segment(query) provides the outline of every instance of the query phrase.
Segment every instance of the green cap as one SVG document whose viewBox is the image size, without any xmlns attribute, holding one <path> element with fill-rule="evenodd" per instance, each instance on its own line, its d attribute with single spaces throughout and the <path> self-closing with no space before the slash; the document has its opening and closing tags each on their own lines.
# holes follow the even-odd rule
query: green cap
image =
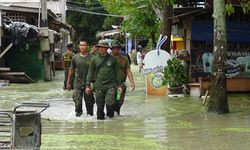
<svg viewBox="0 0 250 150">
<path fill-rule="evenodd" d="M 96 43 L 96 47 L 103 47 L 110 48 L 109 44 L 108 44 L 107 40 L 99 40 L 97 44 Z"/>
<path fill-rule="evenodd" d="M 114 40 L 111 44 L 112 48 L 115 47 L 122 47 L 122 45 L 118 40 Z"/>
</svg>

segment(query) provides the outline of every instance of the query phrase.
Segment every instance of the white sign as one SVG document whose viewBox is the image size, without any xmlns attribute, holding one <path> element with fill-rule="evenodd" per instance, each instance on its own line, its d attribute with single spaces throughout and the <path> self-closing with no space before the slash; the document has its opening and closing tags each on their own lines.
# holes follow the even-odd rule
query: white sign
<svg viewBox="0 0 250 150">
<path fill-rule="evenodd" d="M 147 95 L 152 95 L 165 96 L 166 94 L 166 86 L 162 86 L 164 76 L 162 72 L 164 71 L 164 67 L 167 65 L 167 61 L 170 59 L 170 55 L 168 52 L 161 50 L 152 50 L 146 54 L 144 59 L 143 62 L 144 64 L 142 72 L 145 76 L 146 82 L 146 91 Z"/>
</svg>

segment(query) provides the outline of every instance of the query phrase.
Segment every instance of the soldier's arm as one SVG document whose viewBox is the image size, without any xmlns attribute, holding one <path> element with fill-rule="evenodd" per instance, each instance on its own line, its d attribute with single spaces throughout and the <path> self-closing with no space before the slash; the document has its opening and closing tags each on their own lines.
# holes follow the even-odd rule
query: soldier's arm
<svg viewBox="0 0 250 150">
<path fill-rule="evenodd" d="M 88 70 L 86 81 L 86 87 L 90 87 L 90 84 L 93 78 L 93 74 L 95 67 L 94 59 L 92 58 L 90 62 L 90 64 Z"/>
<path fill-rule="evenodd" d="M 126 58 L 127 62 L 126 60 L 126 70 L 128 78 L 130 82 L 131 91 L 133 91 L 135 87 L 135 85 L 134 81 L 133 76 L 130 65 L 128 58 Z"/>
<path fill-rule="evenodd" d="M 61 58 L 63 69 L 65 66 L 64 57 L 64 53 Z"/>
<path fill-rule="evenodd" d="M 130 68 L 126 70 L 128 71 L 127 72 L 128 78 L 130 82 L 131 91 L 133 91 L 135 87 L 135 85 L 132 72 Z"/>
<path fill-rule="evenodd" d="M 68 73 L 67 85 L 67 89 L 70 90 L 71 89 L 71 85 L 70 82 L 72 78 L 72 77 L 74 74 L 75 70 L 72 68 L 71 67 Z"/>
<path fill-rule="evenodd" d="M 72 85 L 70 83 L 75 71 L 76 65 L 74 59 L 74 57 L 72 60 L 70 69 L 68 74 L 67 85 L 67 89 L 69 90 L 72 88 L 70 86 Z"/>
<path fill-rule="evenodd" d="M 92 88 L 91 90 L 90 84 L 93 78 L 93 74 L 95 67 L 95 66 L 94 62 L 93 57 L 90 62 L 90 67 L 89 65 L 88 73 L 86 79 L 86 85 L 85 92 L 88 96 L 89 95 L 92 93 Z"/>
</svg>

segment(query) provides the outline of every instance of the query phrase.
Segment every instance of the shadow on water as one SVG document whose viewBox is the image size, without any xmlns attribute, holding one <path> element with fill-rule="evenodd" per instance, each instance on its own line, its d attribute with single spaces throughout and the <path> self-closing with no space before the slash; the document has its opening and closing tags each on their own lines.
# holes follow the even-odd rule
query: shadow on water
<svg viewBox="0 0 250 150">
<path fill-rule="evenodd" d="M 62 91 L 62 84 L 63 72 L 57 72 L 56 78 L 51 82 L 46 83 L 42 82 L 33 84 L 12 84 L 8 87 L 0 88 L 0 109 L 11 109 L 23 102 L 30 102 L 45 101 L 50 103 L 51 107 L 42 113 L 43 132 L 41 150 L 52 149 L 50 150 L 75 149 L 111 149 L 116 150 L 120 149 L 124 150 L 147 149 L 151 150 L 160 149 L 180 149 L 191 150 L 202 149 L 212 150 L 223 149 L 227 150 L 230 149 L 234 150 L 236 149 L 245 150 L 249 149 L 250 145 L 249 139 L 250 135 L 250 98 L 249 94 L 229 94 L 228 97 L 230 109 L 230 113 L 225 115 L 208 114 L 203 106 L 201 106 L 201 99 L 187 96 L 180 98 L 145 96 L 144 78 L 136 72 L 137 67 L 133 65 L 133 69 L 136 83 L 136 90 L 133 92 L 128 92 L 126 99 L 121 111 L 121 115 L 113 118 L 102 121 L 96 120 L 96 114 L 92 117 L 84 115 L 79 118 L 74 117 L 74 105 L 71 98 L 72 92 Z"/>
</svg>

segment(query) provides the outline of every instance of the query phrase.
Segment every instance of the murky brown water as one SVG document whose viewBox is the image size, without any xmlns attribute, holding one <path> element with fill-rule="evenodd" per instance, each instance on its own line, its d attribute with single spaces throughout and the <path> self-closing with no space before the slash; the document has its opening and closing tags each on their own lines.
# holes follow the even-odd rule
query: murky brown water
<svg viewBox="0 0 250 150">
<path fill-rule="evenodd" d="M 79 118 L 74 117 L 74 106 L 71 98 L 72 92 L 62 91 L 62 72 L 57 72 L 57 76 L 55 77 L 54 81 L 46 83 L 42 82 L 33 84 L 11 84 L 11 86 L 0 88 L 0 109 L 12 109 L 19 104 L 23 102 L 50 102 L 51 107 L 42 114 L 43 132 L 41 150 L 83 149 L 132 150 L 147 150 L 145 149 L 153 150 L 157 149 L 162 150 L 170 149 L 199 150 L 248 150 L 250 146 L 250 94 L 230 94 L 229 99 L 230 113 L 226 115 L 207 114 L 201 104 L 201 99 L 190 97 L 179 98 L 159 97 L 145 97 L 144 78 L 135 72 L 136 90 L 133 92 L 128 92 L 126 100 L 121 111 L 122 116 L 116 116 L 115 118 L 102 121 L 97 121 L 95 117 L 88 117 L 84 115 Z"/>
</svg>

